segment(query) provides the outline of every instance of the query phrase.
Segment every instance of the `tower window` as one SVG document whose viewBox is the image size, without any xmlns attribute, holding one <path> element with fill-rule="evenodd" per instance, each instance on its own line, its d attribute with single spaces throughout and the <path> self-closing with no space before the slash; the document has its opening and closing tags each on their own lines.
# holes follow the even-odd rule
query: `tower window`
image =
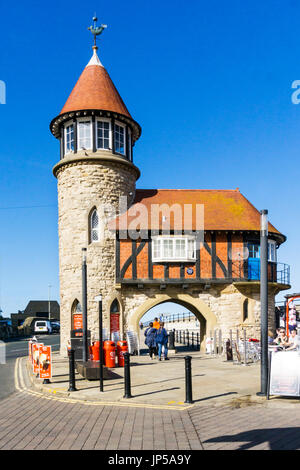
<svg viewBox="0 0 300 470">
<path fill-rule="evenodd" d="M 111 148 L 111 140 L 110 133 L 111 135 L 110 125 L 110 121 L 98 120 L 97 123 L 97 148 L 100 149 L 106 149 L 106 150 Z"/>
<path fill-rule="evenodd" d="M 74 125 L 72 124 L 65 126 L 65 153 L 69 153 L 73 151 L 74 151 Z"/>
<path fill-rule="evenodd" d="M 90 120 L 86 120 L 84 121 L 79 121 L 78 124 L 78 150 L 83 149 L 91 149 L 92 145 L 91 130 L 92 129 L 91 122 Z"/>
<path fill-rule="evenodd" d="M 131 162 L 132 160 L 132 137 L 131 130 L 132 129 L 128 128 L 128 158 Z"/>
<path fill-rule="evenodd" d="M 97 210 L 96 209 L 92 212 L 90 220 L 90 240 L 91 242 L 95 242 L 99 241 L 100 238 L 99 233 L 99 219 Z"/>
<path fill-rule="evenodd" d="M 115 126 L 115 152 L 125 155 L 125 126 L 122 125 L 118 123 L 116 123 Z"/>
</svg>

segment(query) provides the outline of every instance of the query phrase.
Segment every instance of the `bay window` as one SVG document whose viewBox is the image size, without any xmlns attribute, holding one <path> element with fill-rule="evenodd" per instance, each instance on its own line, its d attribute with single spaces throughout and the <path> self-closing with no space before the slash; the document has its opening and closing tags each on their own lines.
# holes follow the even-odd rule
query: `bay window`
<svg viewBox="0 0 300 470">
<path fill-rule="evenodd" d="M 111 148 L 111 132 L 110 121 L 108 120 L 97 120 L 97 148 L 99 149 L 103 149 L 107 150 Z"/>
<path fill-rule="evenodd" d="M 161 236 L 153 238 L 152 251 L 152 255 L 153 261 L 194 261 L 196 257 L 195 239 L 191 237 L 169 237 Z"/>
<path fill-rule="evenodd" d="M 116 122 L 114 128 L 115 126 L 115 137 L 114 135 L 115 141 L 115 152 L 125 155 L 126 151 L 125 146 L 125 137 L 126 133 L 125 128 L 126 130 L 125 125 L 119 124 L 121 123 Z"/>
<path fill-rule="evenodd" d="M 74 152 L 74 141 L 75 143 L 74 136 L 74 125 L 72 124 L 70 124 L 65 126 L 65 152 L 66 154 L 72 152 Z"/>
</svg>

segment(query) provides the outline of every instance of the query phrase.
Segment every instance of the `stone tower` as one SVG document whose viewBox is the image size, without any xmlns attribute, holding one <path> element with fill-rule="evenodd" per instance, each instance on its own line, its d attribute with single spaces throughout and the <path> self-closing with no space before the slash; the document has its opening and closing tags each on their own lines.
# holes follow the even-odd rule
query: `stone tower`
<svg viewBox="0 0 300 470">
<path fill-rule="evenodd" d="M 97 47 L 94 43 L 92 58 L 83 71 L 60 114 L 51 121 L 50 128 L 52 133 L 60 142 L 60 161 L 52 168 L 58 184 L 59 272 L 60 282 L 61 334 L 61 351 L 65 352 L 71 329 L 73 329 L 75 316 L 80 312 L 82 297 L 82 279 L 81 275 L 82 257 L 82 248 L 87 248 L 88 279 L 87 284 L 88 301 L 87 305 L 88 317 L 88 326 L 92 337 L 97 338 L 98 322 L 98 304 L 93 300 L 97 294 L 102 293 L 104 327 L 110 330 L 109 317 L 112 311 L 122 312 L 122 303 L 115 288 L 115 238 L 108 229 L 109 216 L 119 213 L 119 197 L 127 197 L 127 204 L 131 204 L 135 196 L 136 181 L 140 174 L 139 170 L 133 163 L 133 147 L 141 132 L 141 128 L 132 118 L 106 70 L 101 63 L 97 54 Z M 119 298 L 119 305 L 114 309 L 115 300 Z M 122 327 L 122 315 L 119 315 L 120 326 Z"/>
</svg>

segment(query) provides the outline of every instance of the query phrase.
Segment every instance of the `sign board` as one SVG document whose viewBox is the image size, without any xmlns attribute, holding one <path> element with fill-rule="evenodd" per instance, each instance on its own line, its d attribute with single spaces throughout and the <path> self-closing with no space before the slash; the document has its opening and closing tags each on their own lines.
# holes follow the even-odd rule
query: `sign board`
<svg viewBox="0 0 300 470">
<path fill-rule="evenodd" d="M 32 349 L 33 367 L 33 372 L 36 374 L 40 373 L 39 372 L 39 347 L 43 345 L 42 343 L 33 343 L 32 345 Z"/>
<path fill-rule="evenodd" d="M 83 323 L 82 314 L 80 313 L 76 313 L 74 314 L 73 315 L 73 328 L 74 330 L 78 330 L 83 329 Z"/>
<path fill-rule="evenodd" d="M 119 320 L 120 318 L 120 314 L 118 313 L 111 313 L 110 316 L 110 332 L 112 333 L 121 331 L 120 330 L 120 324 Z"/>
<path fill-rule="evenodd" d="M 271 361 L 270 377 L 269 394 L 272 395 L 292 396 L 299 397 L 300 395 L 300 355 L 298 351 L 288 351 L 274 352 L 273 350 Z"/>
<path fill-rule="evenodd" d="M 52 369 L 51 346 L 48 346 L 40 345 L 39 350 L 39 377 L 42 379 L 48 379 L 52 378 Z"/>
</svg>

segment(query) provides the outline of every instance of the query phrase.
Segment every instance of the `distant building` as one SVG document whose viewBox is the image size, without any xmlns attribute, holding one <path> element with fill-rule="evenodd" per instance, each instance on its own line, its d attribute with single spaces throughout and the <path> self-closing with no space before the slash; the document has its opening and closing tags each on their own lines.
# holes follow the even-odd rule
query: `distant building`
<svg viewBox="0 0 300 470">
<path fill-rule="evenodd" d="M 29 301 L 29 302 L 24 311 L 18 311 L 18 313 L 11 313 L 12 328 L 16 328 L 21 325 L 22 325 L 26 318 L 31 317 L 47 318 L 48 320 L 49 314 L 49 301 L 33 301 Z M 57 301 L 50 301 L 50 320 L 60 320 L 60 307 Z"/>
</svg>

